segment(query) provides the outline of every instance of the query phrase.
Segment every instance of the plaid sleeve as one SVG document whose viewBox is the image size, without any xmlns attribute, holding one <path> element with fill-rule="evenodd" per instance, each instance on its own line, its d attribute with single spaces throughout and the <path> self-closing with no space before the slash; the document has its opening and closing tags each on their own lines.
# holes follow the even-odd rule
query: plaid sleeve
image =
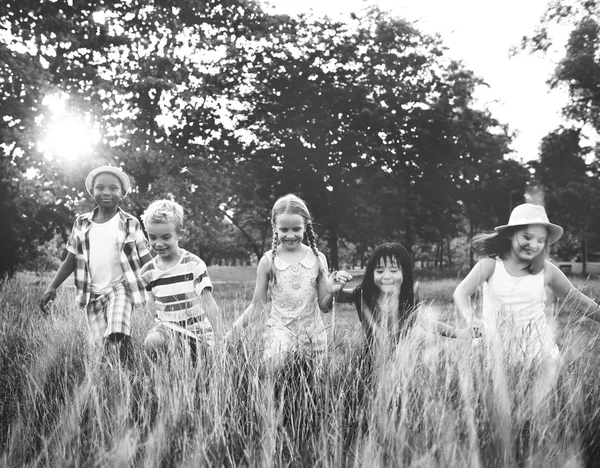
<svg viewBox="0 0 600 468">
<path fill-rule="evenodd" d="M 196 258 L 194 262 L 193 271 L 194 284 L 195 288 L 196 294 L 200 295 L 206 289 L 212 292 L 213 288 L 212 283 L 208 275 L 206 264 L 200 259 Z"/>
<path fill-rule="evenodd" d="M 150 254 L 149 245 L 146 236 L 145 236 L 140 224 L 136 219 L 135 226 L 135 237 L 139 258 Z"/>
<path fill-rule="evenodd" d="M 141 271 L 140 278 L 141 282 L 144 287 L 146 301 L 150 301 L 154 300 L 154 295 L 152 289 L 152 279 L 153 277 L 152 272 L 153 266 L 152 261 L 143 266 Z"/>
<path fill-rule="evenodd" d="M 80 231 L 80 223 L 78 218 L 74 223 L 69 237 L 67 241 L 66 247 L 67 251 L 75 255 L 77 254 L 77 250 L 79 245 L 81 241 L 80 237 L 78 235 Z"/>
</svg>

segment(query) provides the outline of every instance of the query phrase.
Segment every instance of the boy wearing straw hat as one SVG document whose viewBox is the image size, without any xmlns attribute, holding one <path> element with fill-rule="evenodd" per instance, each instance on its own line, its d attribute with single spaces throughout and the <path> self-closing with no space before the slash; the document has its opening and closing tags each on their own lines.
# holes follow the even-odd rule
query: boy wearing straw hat
<svg viewBox="0 0 600 468">
<path fill-rule="evenodd" d="M 73 271 L 77 290 L 76 303 L 80 309 L 85 310 L 91 338 L 97 342 L 103 342 L 105 351 L 116 352 L 122 363 L 127 361 L 130 344 L 131 314 L 134 306 L 143 304 L 145 295 L 140 275 L 142 266 L 152 259 L 146 239 L 138 219 L 119 208 L 119 203 L 130 190 L 130 180 L 124 172 L 114 166 L 101 166 L 91 171 L 85 181 L 86 188 L 97 204 L 95 210 L 78 216 L 74 223 L 67 245 L 68 254 L 44 292 L 39 305 L 45 313 L 56 296 L 57 289 Z"/>
</svg>

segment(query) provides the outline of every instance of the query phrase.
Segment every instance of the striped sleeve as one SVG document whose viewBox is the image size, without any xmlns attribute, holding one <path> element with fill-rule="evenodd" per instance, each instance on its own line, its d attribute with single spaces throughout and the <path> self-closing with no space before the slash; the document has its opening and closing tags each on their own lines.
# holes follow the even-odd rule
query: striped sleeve
<svg viewBox="0 0 600 468">
<path fill-rule="evenodd" d="M 194 255 L 190 254 L 192 266 L 192 271 L 194 283 L 194 290 L 199 297 L 206 288 L 210 293 L 213 289 L 212 283 L 208 275 L 207 267 L 203 260 L 198 257 Z"/>
<path fill-rule="evenodd" d="M 153 273 L 155 266 L 154 261 L 150 261 L 142 267 L 140 275 L 141 282 L 144 287 L 146 300 L 149 301 L 154 300 L 154 295 L 152 289 Z"/>
</svg>

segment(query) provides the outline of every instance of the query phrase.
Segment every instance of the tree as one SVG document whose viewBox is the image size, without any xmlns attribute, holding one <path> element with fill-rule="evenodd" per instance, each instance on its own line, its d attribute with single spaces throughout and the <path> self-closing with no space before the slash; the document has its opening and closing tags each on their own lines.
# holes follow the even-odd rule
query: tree
<svg viewBox="0 0 600 468">
<path fill-rule="evenodd" d="M 575 238 L 578 242 L 583 263 L 582 268 L 586 273 L 590 237 L 592 236 L 594 226 L 598 225 L 600 218 L 597 213 L 600 208 L 600 188 L 596 164 L 587 164 L 584 157 L 592 149 L 583 147 L 580 143 L 581 134 L 579 130 L 559 128 L 545 137 L 541 143 L 540 160 L 530 163 L 535 171 L 536 179 L 544 191 L 544 201 L 555 222 L 566 227 L 567 234 Z M 563 251 L 564 256 L 573 256 L 573 252 Z"/>
<path fill-rule="evenodd" d="M 187 167 L 194 169 L 194 179 L 181 185 L 185 188 L 217 186 L 210 175 L 191 166 L 200 159 L 199 168 L 209 167 L 215 152 L 208 149 L 219 136 L 220 97 L 225 94 L 228 77 L 221 74 L 214 51 L 235 50 L 235 41 L 261 33 L 268 19 L 253 2 L 242 0 L 222 4 L 197 0 L 185 0 L 177 2 L 124 0 L 95 0 L 87 2 L 20 0 L 4 2 L 0 7 L 0 22 L 6 32 L 0 45 L 0 109 L 4 117 L 0 125 L 1 146 L 2 189 L 8 198 L 3 198 L 1 209 L 9 228 L 3 231 L 12 241 L 3 242 L 2 249 L 8 248 L 5 258 L 9 273 L 26 256 L 24 248 L 29 243 L 45 240 L 35 228 L 35 213 L 57 214 L 53 226 L 65 232 L 69 226 L 61 215 L 73 208 L 84 194 L 83 177 L 94 166 L 104 162 L 122 166 L 134 179 L 134 191 L 126 200 L 134 213 L 140 215 L 149 199 L 170 193 L 152 191 L 152 185 L 163 188 Z M 50 111 L 43 103 L 50 95 L 60 95 L 66 99 L 68 109 L 97 123 L 103 136 L 94 157 L 67 164 L 55 155 L 44 153 L 40 145 L 41 135 L 49 131 Z M 11 207 L 17 199 L 25 196 L 33 203 L 20 202 L 20 208 L 28 211 L 16 213 Z M 205 202 L 213 221 L 219 208 Z M 27 180 L 35 184 L 37 193 L 26 190 Z M 27 231 L 35 237 L 19 236 L 22 230 Z M 193 196 L 186 199 L 196 203 Z"/>
</svg>

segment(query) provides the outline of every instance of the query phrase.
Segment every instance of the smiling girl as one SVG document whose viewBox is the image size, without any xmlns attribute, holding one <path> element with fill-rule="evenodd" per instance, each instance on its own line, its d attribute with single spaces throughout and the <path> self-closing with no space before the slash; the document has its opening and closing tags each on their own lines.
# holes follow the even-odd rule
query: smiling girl
<svg viewBox="0 0 600 468">
<path fill-rule="evenodd" d="M 415 292 L 415 285 L 411 258 L 407 250 L 400 243 L 385 243 L 376 247 L 367 263 L 362 283 L 354 289 L 343 289 L 337 297 L 337 302 L 354 302 L 370 347 L 375 343 L 384 344 L 390 342 L 396 344 L 405 333 L 417 323 L 425 329 L 445 336 L 457 338 L 471 338 L 471 329 L 458 329 L 436 320 L 428 319 L 424 316 L 419 317 L 419 307 Z"/>
<path fill-rule="evenodd" d="M 278 364 L 285 356 L 294 351 L 306 352 L 320 358 L 324 354 L 327 344 L 327 337 L 320 311 L 327 312 L 331 309 L 334 295 L 351 277 L 347 272 L 340 272 L 329 274 L 326 258 L 317 248 L 310 214 L 303 200 L 291 193 L 277 200 L 272 209 L 272 220 L 273 236 L 272 249 L 263 255 L 258 265 L 255 289 L 251 303 L 245 311 L 233 324 L 232 333 L 236 333 L 247 326 L 258 315 L 266 309 L 267 301 L 271 301 L 271 312 L 266 324 L 264 359 L 273 364 Z"/>
<path fill-rule="evenodd" d="M 500 350 L 521 364 L 534 364 L 542 366 L 535 397 L 540 401 L 556 377 L 559 363 L 559 351 L 544 312 L 547 286 L 560 301 L 569 298 L 577 300 L 580 309 L 585 311 L 585 315 L 600 322 L 600 311 L 596 303 L 576 289 L 557 266 L 546 260 L 548 246 L 559 240 L 563 233 L 563 228 L 549 221 L 543 206 L 526 203 L 515 207 L 510 216 L 508 224 L 496 227 L 495 232 L 476 236 L 472 240 L 473 250 L 483 257 L 457 287 L 454 293 L 454 301 L 459 312 L 476 329 L 482 329 L 484 341 L 496 360 Z M 469 299 L 483 284 L 482 319 L 474 316 Z"/>
</svg>

